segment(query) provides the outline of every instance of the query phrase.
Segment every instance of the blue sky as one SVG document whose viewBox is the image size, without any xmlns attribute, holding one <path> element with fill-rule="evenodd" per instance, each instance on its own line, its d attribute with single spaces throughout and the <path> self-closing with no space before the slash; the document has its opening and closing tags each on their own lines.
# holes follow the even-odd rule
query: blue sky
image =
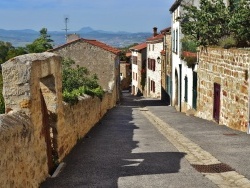
<svg viewBox="0 0 250 188">
<path fill-rule="evenodd" d="M 69 18 L 68 28 L 72 31 L 76 31 L 82 28 L 88 26 L 94 29 L 99 29 L 109 31 L 120 31 L 137 32 L 142 31 L 147 32 L 151 32 L 154 26 L 158 27 L 160 30 L 170 26 L 170 16 L 169 9 L 175 0 L 0 0 L 0 29 L 33 29 L 38 31 L 45 26 L 50 31 L 60 31 L 65 28 L 64 20 L 65 16 Z"/>
</svg>

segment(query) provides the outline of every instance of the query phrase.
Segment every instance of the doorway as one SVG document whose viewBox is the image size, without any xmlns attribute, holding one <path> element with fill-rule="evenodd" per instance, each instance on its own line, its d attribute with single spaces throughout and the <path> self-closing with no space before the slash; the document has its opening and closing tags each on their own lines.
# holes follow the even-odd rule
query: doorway
<svg viewBox="0 0 250 188">
<path fill-rule="evenodd" d="M 220 84 L 216 83 L 214 83 L 214 101 L 213 116 L 214 120 L 218 123 L 219 123 L 220 109 L 220 94 L 221 88 Z"/>
</svg>

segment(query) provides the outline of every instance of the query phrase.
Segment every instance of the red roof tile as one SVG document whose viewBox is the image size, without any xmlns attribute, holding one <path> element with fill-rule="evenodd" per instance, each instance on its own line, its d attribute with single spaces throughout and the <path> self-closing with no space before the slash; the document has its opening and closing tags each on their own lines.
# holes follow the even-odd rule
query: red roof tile
<svg viewBox="0 0 250 188">
<path fill-rule="evenodd" d="M 126 55 L 126 57 L 129 57 L 133 54 L 131 52 L 127 52 Z"/>
<path fill-rule="evenodd" d="M 147 39 L 147 42 L 151 41 L 160 40 L 158 39 L 163 39 L 164 37 L 164 35 L 163 34 L 159 34 L 155 36 L 153 36 Z"/>
<path fill-rule="evenodd" d="M 160 31 L 162 33 L 171 32 L 171 27 L 168 27 Z"/>
<path fill-rule="evenodd" d="M 96 46 L 108 51 L 117 55 L 120 53 L 120 50 L 117 49 L 106 44 L 96 40 L 93 40 L 81 38 L 79 39 L 75 40 L 62 45 L 51 50 L 48 51 L 54 52 L 53 51 L 67 46 L 71 44 L 83 41 L 95 46 Z"/>
<path fill-rule="evenodd" d="M 146 42 L 139 44 L 130 48 L 130 50 L 141 50 L 147 47 L 147 46 Z"/>
</svg>

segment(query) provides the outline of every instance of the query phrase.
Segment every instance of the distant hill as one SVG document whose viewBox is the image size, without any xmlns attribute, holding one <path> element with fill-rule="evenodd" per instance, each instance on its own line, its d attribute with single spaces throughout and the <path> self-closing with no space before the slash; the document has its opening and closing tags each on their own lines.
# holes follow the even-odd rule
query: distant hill
<svg viewBox="0 0 250 188">
<path fill-rule="evenodd" d="M 69 34 L 74 33 L 78 34 L 83 38 L 99 40 L 100 41 L 115 47 L 124 47 L 130 45 L 134 43 L 139 43 L 143 42 L 153 34 L 146 32 L 131 33 L 122 31 L 116 32 L 99 30 L 95 30 L 90 27 L 84 27 L 77 31 L 69 32 Z M 11 42 L 13 46 L 24 46 L 29 43 L 33 42 L 38 36 L 39 38 L 39 33 L 40 32 L 29 29 L 19 30 L 8 30 L 0 29 L 0 41 L 2 41 Z M 48 31 L 48 33 L 54 41 L 54 46 L 56 46 L 61 45 L 65 43 L 65 32 L 61 31 Z"/>
</svg>

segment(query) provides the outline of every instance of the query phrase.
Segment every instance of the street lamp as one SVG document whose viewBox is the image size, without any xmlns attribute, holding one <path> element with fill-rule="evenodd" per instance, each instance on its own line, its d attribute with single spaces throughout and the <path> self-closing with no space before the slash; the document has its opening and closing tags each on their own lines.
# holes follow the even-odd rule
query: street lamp
<svg viewBox="0 0 250 188">
<path fill-rule="evenodd" d="M 157 58 L 157 63 L 160 64 L 161 62 L 161 60 L 159 56 Z"/>
</svg>

